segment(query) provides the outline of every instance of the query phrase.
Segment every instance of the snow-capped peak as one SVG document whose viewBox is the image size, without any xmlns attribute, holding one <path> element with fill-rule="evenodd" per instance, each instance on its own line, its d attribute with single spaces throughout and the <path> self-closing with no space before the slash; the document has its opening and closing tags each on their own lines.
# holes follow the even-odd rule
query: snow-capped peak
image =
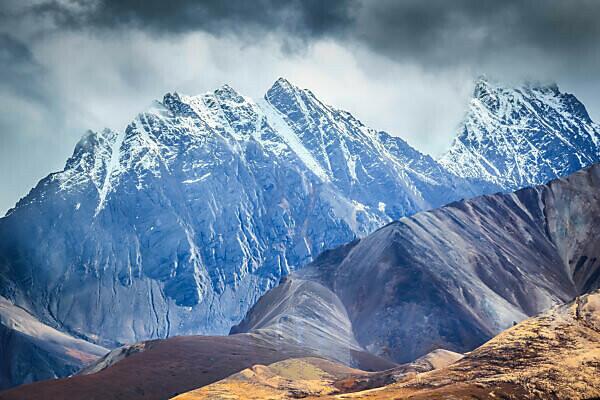
<svg viewBox="0 0 600 400">
<path fill-rule="evenodd" d="M 281 90 L 290 92 L 291 91 L 299 90 L 298 88 L 285 78 L 281 77 L 279 77 L 274 83 L 269 90 L 269 91 L 276 90 Z"/>
<path fill-rule="evenodd" d="M 516 87 L 509 87 L 494 83 L 486 79 L 480 79 L 476 83 L 469 110 L 449 151 L 440 159 L 440 163 L 459 176 L 488 180 L 508 190 L 543 183 L 557 177 L 566 175 L 600 160 L 600 129 L 590 118 L 584 106 L 573 95 L 561 93 L 557 85 L 529 83 Z"/>
</svg>

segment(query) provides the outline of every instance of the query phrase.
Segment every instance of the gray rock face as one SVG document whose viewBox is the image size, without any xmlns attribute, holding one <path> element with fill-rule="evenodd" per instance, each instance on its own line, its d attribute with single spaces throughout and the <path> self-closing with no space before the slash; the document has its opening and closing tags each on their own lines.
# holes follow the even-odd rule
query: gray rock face
<svg viewBox="0 0 600 400">
<path fill-rule="evenodd" d="M 463 352 L 474 348 L 514 323 L 574 297 L 600 287 L 600 164 L 545 185 L 523 189 L 514 193 L 485 196 L 455 203 L 394 222 L 366 237 L 322 254 L 313 263 L 292 274 L 292 278 L 313 281 L 331 289 L 343 304 L 352 324 L 353 332 L 358 344 L 375 354 L 388 357 L 397 362 L 410 361 L 437 348 Z"/>
<path fill-rule="evenodd" d="M 467 115 L 450 149 L 439 161 L 449 170 L 462 177 L 482 179 L 498 185 L 505 190 L 515 190 L 519 188 L 545 183 L 552 179 L 564 176 L 600 161 L 600 127 L 591 120 L 583 104 L 573 94 L 561 93 L 556 85 L 546 86 L 525 85 L 515 88 L 502 86 L 481 79 L 477 84 Z"/>
<path fill-rule="evenodd" d="M 35 381 L 66 376 L 74 373 L 82 367 L 94 361 L 106 353 L 107 349 L 70 336 L 41 323 L 34 317 L 21 308 L 17 307 L 1 296 L 0 299 L 0 391 L 14 386 Z"/>
<path fill-rule="evenodd" d="M 311 261 L 320 251 L 363 236 L 393 219 L 476 193 L 468 181 L 448 173 L 434 160 L 415 151 L 401 140 L 368 128 L 347 113 L 319 102 L 309 91 L 297 88 L 280 79 L 258 103 L 225 86 L 205 95 L 190 97 L 171 94 L 135 118 L 123 132 L 88 133 L 77 145 L 64 170 L 47 176 L 0 221 L 0 293 L 50 325 L 109 346 L 146 339 L 187 334 L 225 334 L 261 295 L 291 271 Z"/>
</svg>

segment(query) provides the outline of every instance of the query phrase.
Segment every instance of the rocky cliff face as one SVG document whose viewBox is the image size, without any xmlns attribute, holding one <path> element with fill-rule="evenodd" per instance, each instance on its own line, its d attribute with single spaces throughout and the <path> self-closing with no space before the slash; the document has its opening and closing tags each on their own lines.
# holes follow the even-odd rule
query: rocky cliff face
<svg viewBox="0 0 600 400">
<path fill-rule="evenodd" d="M 348 113 L 323 104 L 310 91 L 300 90 L 281 78 L 258 103 L 225 86 L 208 94 L 192 97 L 170 94 L 134 119 L 123 132 L 89 132 L 77 145 L 64 170 L 47 176 L 0 221 L 0 293 L 52 325 L 105 345 L 190 333 L 223 334 L 243 317 L 249 307 L 284 275 L 308 262 L 323 250 L 367 234 L 390 220 L 475 193 L 470 183 L 447 172 L 437 162 L 409 147 L 404 141 L 366 127 Z"/>
<path fill-rule="evenodd" d="M 507 190 L 513 190 L 527 186 L 541 184 L 555 178 L 564 176 L 600 161 L 600 127 L 591 120 L 584 106 L 574 95 L 560 92 L 557 86 L 526 85 L 514 88 L 499 85 L 482 78 L 477 83 L 466 117 L 450 149 L 440 160 L 441 164 L 459 176 L 482 179 L 496 184 Z"/>
</svg>

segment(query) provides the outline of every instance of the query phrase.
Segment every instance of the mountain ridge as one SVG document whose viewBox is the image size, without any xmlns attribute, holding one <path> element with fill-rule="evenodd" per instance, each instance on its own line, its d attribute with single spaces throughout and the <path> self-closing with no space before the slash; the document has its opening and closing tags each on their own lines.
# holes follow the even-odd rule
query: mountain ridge
<svg viewBox="0 0 600 400">
<path fill-rule="evenodd" d="M 206 94 L 191 97 L 169 92 L 148 110 L 140 114 L 122 131 L 88 132 L 77 145 L 64 170 L 48 175 L 0 221 L 0 263 L 3 294 L 46 322 L 99 343 L 109 345 L 185 333 L 226 333 L 264 292 L 292 270 L 304 265 L 322 250 L 362 236 L 391 219 L 458 198 L 471 191 L 467 182 L 444 171 L 435 161 L 410 148 L 404 141 L 386 136 L 366 126 L 346 112 L 325 105 L 312 94 L 280 79 L 260 102 L 255 102 L 226 85 Z M 129 327 L 101 316 L 110 314 L 127 319 L 137 314 L 150 316 Z M 380 139 L 395 145 L 390 152 Z M 418 162 L 408 165 L 415 155 L 420 155 Z"/>
<path fill-rule="evenodd" d="M 286 358 L 313 357 L 322 352 L 330 359 L 364 369 L 381 370 L 390 368 L 391 360 L 411 359 L 447 345 L 472 349 L 513 324 L 551 303 L 558 303 L 599 286 L 598 272 L 598 248 L 600 163 L 567 177 L 555 180 L 549 184 L 525 189 L 509 194 L 486 195 L 452 204 L 437 210 L 426 211 L 387 225 L 363 239 L 358 239 L 324 253 L 311 264 L 296 272 L 262 296 L 230 336 L 205 337 L 191 336 L 149 341 L 143 347 L 113 364 L 101 360 L 98 368 L 89 367 L 98 373 L 28 385 L 1 394 L 7 398 L 35 397 L 78 398 L 121 396 L 125 398 L 138 398 L 142 392 L 155 399 L 171 396 L 209 384 L 255 364 L 269 364 Z M 398 373 L 386 371 L 365 382 L 355 382 L 358 388 L 408 378 L 397 365 Z M 454 225 L 438 224 L 440 229 L 430 232 L 431 239 L 423 241 L 423 228 L 431 221 L 451 221 Z M 463 244 L 453 251 L 447 247 L 457 237 L 479 244 L 474 250 Z M 497 271 L 498 281 L 490 280 L 481 268 L 486 262 L 496 260 L 490 268 Z M 410 242 L 429 247 L 431 254 L 426 254 L 417 247 L 410 247 Z M 350 350 L 346 359 L 336 346 Z M 174 366 L 179 365 L 178 373 L 164 374 Z M 437 257 L 447 263 L 433 262 Z"/>
<path fill-rule="evenodd" d="M 528 316 L 534 315 L 555 304 L 564 302 L 600 286 L 598 242 L 600 221 L 600 197 L 597 189 L 600 185 L 600 163 L 564 178 L 559 178 L 546 185 L 522 189 L 514 193 L 487 195 L 453 203 L 438 209 L 421 212 L 386 225 L 368 236 L 327 252 L 302 269 L 292 273 L 291 277 L 318 282 L 333 291 L 345 306 L 359 344 L 375 354 L 388 357 L 397 362 L 404 362 L 420 356 L 436 347 L 461 352 L 467 351 Z"/>
</svg>

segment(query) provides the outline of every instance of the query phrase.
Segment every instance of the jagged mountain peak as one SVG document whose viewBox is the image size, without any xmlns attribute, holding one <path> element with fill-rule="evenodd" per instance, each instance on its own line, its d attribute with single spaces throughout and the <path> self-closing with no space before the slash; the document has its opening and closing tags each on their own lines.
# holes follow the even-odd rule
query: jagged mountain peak
<svg viewBox="0 0 600 400">
<path fill-rule="evenodd" d="M 436 161 L 412 148 L 403 140 L 364 125 L 349 113 L 324 104 L 313 94 L 280 78 L 261 100 L 255 101 L 226 86 L 194 97 L 171 92 L 134 118 L 124 131 L 87 134 L 65 169 L 46 178 L 0 223 L 0 256 L 8 284 L 0 286 L 0 293 L 15 301 L 31 297 L 29 307 L 42 321 L 72 329 L 99 342 L 116 343 L 190 333 L 224 333 L 242 317 L 255 300 L 283 277 L 311 261 L 321 251 L 365 235 L 392 220 L 493 189 L 449 172 Z M 472 111 L 467 130 L 493 137 L 505 122 L 477 109 Z M 535 114 L 547 112 L 541 108 L 522 108 L 518 121 L 543 120 Z M 113 320 L 103 318 L 109 312 L 117 315 Z"/>
<path fill-rule="evenodd" d="M 240 321 L 250 306 L 277 281 L 305 265 L 324 250 L 363 236 L 392 220 L 485 192 L 526 184 L 573 168 L 590 160 L 595 126 L 576 112 L 578 100 L 548 91 L 509 90 L 508 94 L 487 83 L 479 85 L 481 94 L 473 99 L 467 119 L 444 166 L 409 146 L 404 140 L 366 126 L 348 112 L 326 105 L 307 89 L 300 89 L 284 79 L 278 79 L 262 100 L 255 101 L 226 85 L 204 94 L 188 96 L 173 91 L 133 118 L 124 131 L 88 132 L 80 141 L 64 169 L 45 178 L 0 222 L 0 293 L 47 323 L 107 345 L 160 337 L 190 334 L 223 334 Z"/>
<path fill-rule="evenodd" d="M 228 84 L 224 84 L 213 92 L 216 97 L 223 99 L 227 99 L 236 101 L 240 102 L 244 100 L 244 98 L 238 91 Z"/>
<path fill-rule="evenodd" d="M 101 131 L 97 132 L 96 131 L 88 130 L 82 136 L 75 146 L 72 156 L 71 155 L 70 160 L 76 160 L 80 158 L 83 153 L 89 152 L 93 152 L 100 146 L 104 144 L 111 144 L 117 136 L 117 133 L 110 129 L 106 128 Z"/>
<path fill-rule="evenodd" d="M 473 97 L 466 115 L 448 152 L 440 158 L 440 163 L 458 176 L 487 180 L 509 190 L 546 182 L 554 178 L 566 175 L 600 160 L 600 128 L 590 118 L 583 104 L 574 95 L 560 92 L 556 84 L 527 83 L 512 87 L 481 79 L 476 83 Z"/>
<path fill-rule="evenodd" d="M 224 84 L 213 90 L 197 95 L 186 95 L 175 92 L 170 92 L 165 94 L 162 101 L 158 103 L 163 105 L 172 112 L 183 112 L 183 114 L 191 115 L 190 113 L 199 115 L 204 113 L 204 108 L 209 108 L 215 105 L 215 101 L 219 102 L 228 102 L 241 103 L 250 101 L 250 99 L 242 95 L 234 88 L 228 84 Z M 205 107 L 197 108 L 193 105 L 204 105 Z M 151 108 L 149 111 L 153 111 Z"/>
<path fill-rule="evenodd" d="M 294 85 L 287 79 L 283 77 L 279 77 L 273 84 L 269 90 L 274 90 L 278 89 L 282 90 L 289 91 L 297 90 L 298 88 Z"/>
<path fill-rule="evenodd" d="M 551 102 L 551 98 L 554 97 L 561 99 L 572 95 L 561 92 L 557 84 L 552 82 L 526 81 L 520 84 L 510 85 L 500 81 L 491 79 L 485 76 L 481 76 L 475 82 L 472 101 L 478 100 L 482 102 L 486 105 L 494 112 L 507 111 L 511 105 L 518 105 L 519 103 L 540 101 Z M 556 100 L 552 105 L 559 106 Z"/>
<path fill-rule="evenodd" d="M 487 95 L 491 92 L 492 88 L 490 84 L 489 79 L 485 76 L 481 76 L 476 80 L 473 92 L 473 97 L 476 98 L 481 98 Z"/>
<path fill-rule="evenodd" d="M 4 286 L 14 288 L 6 294 L 13 300 L 17 292 L 53 293 L 50 297 L 33 296 L 30 306 L 43 321 L 82 331 L 82 335 L 113 343 L 191 333 L 224 333 L 242 318 L 249 306 L 283 276 L 311 261 L 320 251 L 367 234 L 390 220 L 470 195 L 471 186 L 443 170 L 435 160 L 423 156 L 400 139 L 385 136 L 359 122 L 351 114 L 323 104 L 307 90 L 301 90 L 280 78 L 263 99 L 255 101 L 226 86 L 194 97 L 172 92 L 135 117 L 123 131 L 87 135 L 78 148 L 81 157 L 73 158 L 67 168 L 46 178 L 14 209 L 9 218 L 0 220 L 0 260 L 6 259 L 7 275 L 35 274 Z M 107 320 L 103 316 L 118 304 L 118 318 Z M 28 230 L 29 225 L 39 227 L 34 233 Z M 48 255 L 57 246 L 64 250 Z M 123 321 L 138 320 L 132 327 Z M 34 246 L 41 241 L 49 245 Z"/>
</svg>

